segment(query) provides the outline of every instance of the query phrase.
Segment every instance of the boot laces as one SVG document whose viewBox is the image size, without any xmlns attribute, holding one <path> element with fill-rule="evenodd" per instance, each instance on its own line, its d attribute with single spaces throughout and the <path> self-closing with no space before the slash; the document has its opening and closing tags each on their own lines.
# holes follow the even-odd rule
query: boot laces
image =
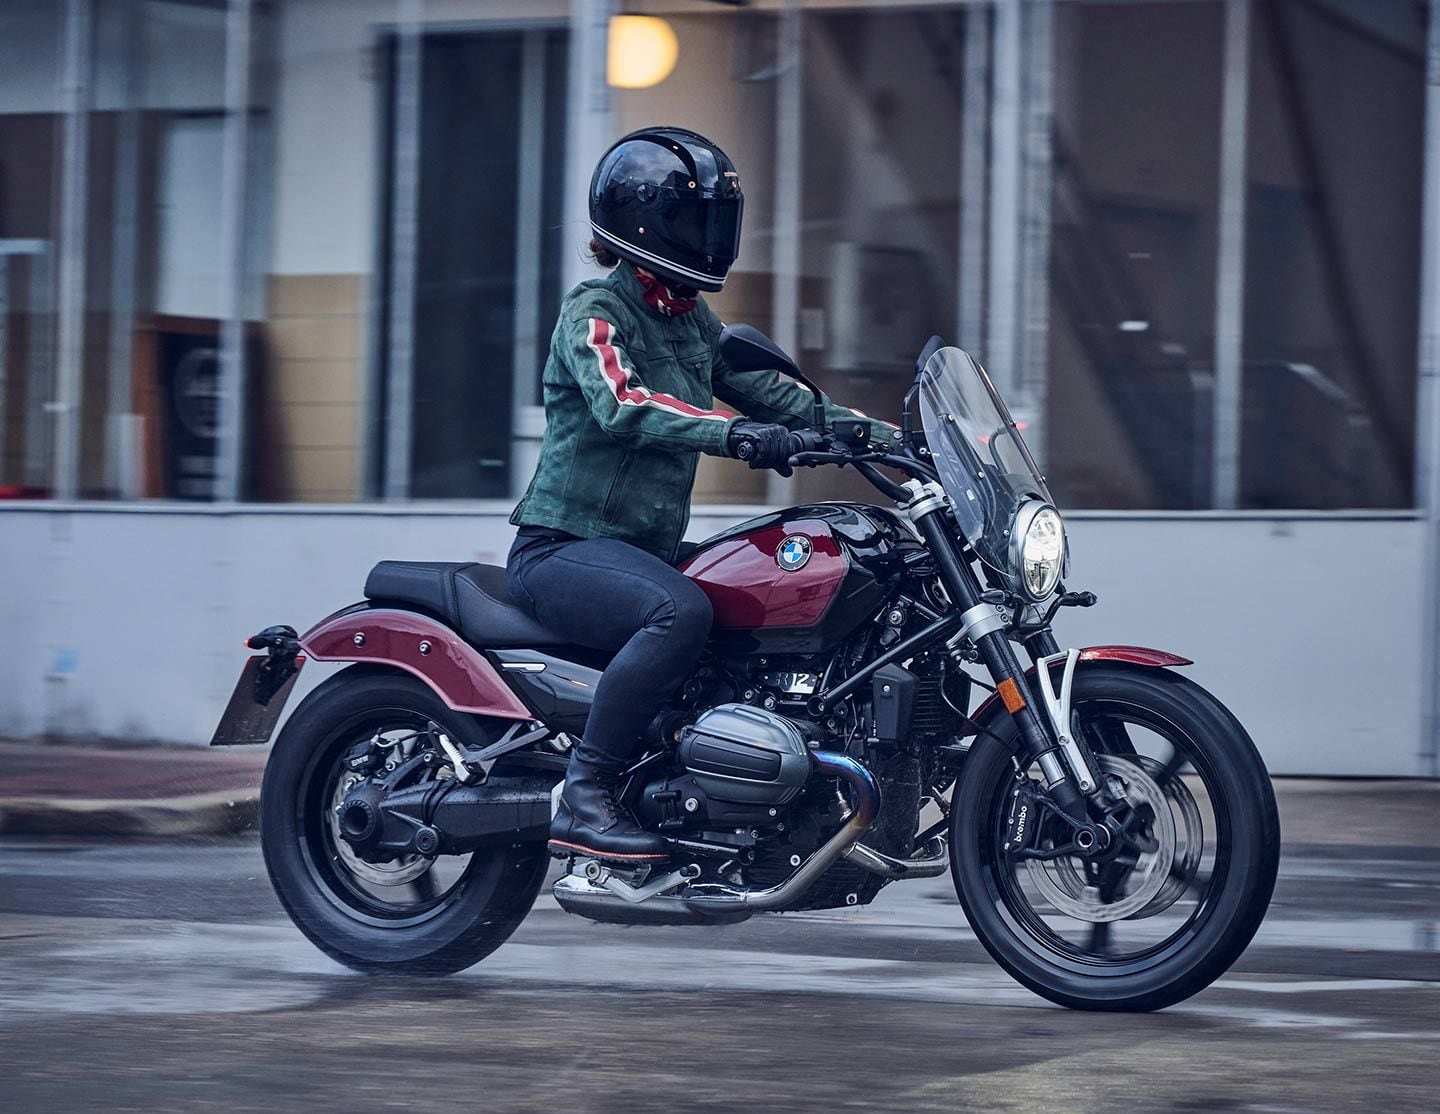
<svg viewBox="0 0 1440 1114">
<path fill-rule="evenodd" d="M 599 793 L 600 800 L 607 819 L 612 822 L 618 821 L 619 815 L 614 787 L 608 784 L 602 784 Z"/>
</svg>

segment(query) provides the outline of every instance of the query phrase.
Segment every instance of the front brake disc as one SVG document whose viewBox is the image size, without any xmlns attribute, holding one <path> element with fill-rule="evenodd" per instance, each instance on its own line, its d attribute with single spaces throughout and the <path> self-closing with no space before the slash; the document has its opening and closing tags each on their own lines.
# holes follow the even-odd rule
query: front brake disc
<svg viewBox="0 0 1440 1114">
<path fill-rule="evenodd" d="M 1155 898 L 1133 916 L 1137 919 L 1152 917 L 1172 906 L 1191 886 L 1198 870 L 1204 847 L 1204 827 L 1199 808 L 1194 796 L 1179 774 L 1171 774 L 1162 790 L 1179 813 L 1175 859 L 1164 885 Z M 1149 756 L 1139 755 L 1135 758 L 1152 778 L 1164 769 L 1164 764 Z"/>
<path fill-rule="evenodd" d="M 1123 797 L 1134 810 L 1147 805 L 1154 817 L 1151 834 L 1156 844 L 1155 851 L 1143 852 L 1123 880 L 1124 892 L 1111 902 L 1102 899 L 1098 889 L 1085 877 L 1084 860 L 1075 855 L 1053 860 L 1024 859 L 1031 881 L 1056 910 L 1071 917 L 1093 923 L 1120 920 L 1145 910 L 1160 894 L 1170 876 L 1175 853 L 1176 837 L 1175 821 L 1165 793 L 1143 766 L 1126 758 L 1103 754 L 1095 756 L 1104 774 L 1120 782 Z"/>
</svg>

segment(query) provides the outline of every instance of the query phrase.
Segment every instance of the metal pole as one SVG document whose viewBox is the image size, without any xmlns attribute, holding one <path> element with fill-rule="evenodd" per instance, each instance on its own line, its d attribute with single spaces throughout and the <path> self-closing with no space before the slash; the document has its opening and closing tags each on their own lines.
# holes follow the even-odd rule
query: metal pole
<svg viewBox="0 0 1440 1114">
<path fill-rule="evenodd" d="M 990 42 L 989 9 L 976 3 L 968 8 L 965 16 L 964 91 L 960 177 L 959 220 L 960 226 L 957 331 L 957 344 L 973 352 L 984 351 L 985 265 L 986 169 L 989 99 L 989 58 Z"/>
<path fill-rule="evenodd" d="M 29 316 L 26 395 L 25 439 L 23 481 L 27 487 L 43 488 L 46 484 L 50 439 L 50 426 L 47 414 L 49 396 L 54 379 L 53 264 L 53 241 L 41 245 L 30 261 L 28 312 Z"/>
<path fill-rule="evenodd" d="M 1053 79 L 1053 0 L 1033 0 L 1024 6 L 1021 128 L 1021 155 L 1023 199 L 1019 220 L 1020 239 L 1019 312 L 1016 365 L 1011 382 L 1020 389 L 1018 397 L 1029 416 L 1030 428 L 1025 437 L 1043 467 L 1047 458 L 1046 410 L 1048 354 L 1049 280 L 1052 187 Z"/>
<path fill-rule="evenodd" d="M 220 231 L 220 298 L 221 336 L 219 390 L 220 402 L 214 496 L 220 502 L 240 499 L 246 425 L 247 370 L 245 347 L 245 252 L 248 190 L 247 185 L 253 29 L 253 0 L 229 0 L 226 29 L 225 122 L 223 138 Z"/>
<path fill-rule="evenodd" d="M 106 488 L 119 498 L 130 499 L 139 496 L 139 478 L 135 457 L 133 378 L 133 338 L 136 304 L 137 201 L 139 168 L 141 74 L 143 69 L 144 7 L 127 20 L 123 31 L 124 103 L 117 122 L 114 217 L 112 236 L 111 289 L 106 459 Z"/>
<path fill-rule="evenodd" d="M 1243 383 L 1243 334 L 1250 17 L 1250 0 L 1226 0 L 1219 196 L 1219 228 L 1216 282 L 1215 369 L 1212 453 L 1212 505 L 1218 509 L 1231 509 L 1239 504 L 1241 456 L 1241 414 Z"/>
<path fill-rule="evenodd" d="M 541 202 L 543 166 L 543 125 L 545 113 L 546 62 L 545 31 L 531 30 L 523 34 L 519 112 L 519 145 L 517 161 L 517 199 L 515 221 L 514 351 L 512 369 L 511 483 L 520 487 L 512 493 L 518 495 L 528 481 L 528 471 L 518 465 L 525 442 L 534 443 L 534 438 L 527 437 L 527 420 L 536 407 L 535 390 L 540 351 L 540 287 L 543 241 Z"/>
<path fill-rule="evenodd" d="M 772 314 L 773 339 L 784 350 L 798 358 L 798 326 L 801 260 L 803 109 L 803 12 L 801 0 L 785 0 L 780 17 L 780 43 L 776 98 L 776 168 L 774 208 Z M 766 501 L 773 504 L 790 502 L 796 482 L 772 471 L 766 473 Z"/>
<path fill-rule="evenodd" d="M 990 188 L 991 221 L 989 275 L 990 281 L 987 346 L 981 358 L 1002 393 L 1008 391 L 1015 382 L 1019 322 L 1021 213 L 1020 196 L 1022 156 L 1021 130 L 1022 0 L 997 0 L 995 11 Z"/>
<path fill-rule="evenodd" d="M 1429 8 L 1422 229 L 1422 254 L 1417 399 L 1416 498 L 1424 516 L 1423 609 L 1422 696 L 1419 772 L 1428 777 L 1440 777 L 1440 0 L 1430 0 Z"/>
<path fill-rule="evenodd" d="M 60 206 L 60 255 L 55 396 L 49 407 L 55 418 L 55 430 L 52 491 L 56 498 L 69 501 L 77 497 L 79 485 L 79 413 L 84 351 L 86 244 L 86 203 L 88 192 L 88 117 L 91 65 L 91 0 L 67 0 L 62 90 L 64 116 L 62 180 Z"/>
<path fill-rule="evenodd" d="M 390 324 L 387 366 L 386 447 L 384 475 L 384 497 L 394 502 L 410 497 L 411 478 L 414 325 L 420 149 L 423 0 L 398 0 L 394 163 L 392 173 L 392 209 L 390 285 Z"/>
<path fill-rule="evenodd" d="M 598 160 L 614 138 L 613 102 L 607 80 L 609 22 L 614 10 L 614 0 L 571 0 L 566 186 L 562 224 L 566 231 L 563 278 L 567 289 L 596 273 L 580 249 L 590 238 L 588 215 L 588 196 L 591 177 Z"/>
<path fill-rule="evenodd" d="M 7 426 L 8 365 L 9 283 L 9 255 L 0 254 L 0 484 L 4 484 L 7 471 L 5 457 Z"/>
</svg>

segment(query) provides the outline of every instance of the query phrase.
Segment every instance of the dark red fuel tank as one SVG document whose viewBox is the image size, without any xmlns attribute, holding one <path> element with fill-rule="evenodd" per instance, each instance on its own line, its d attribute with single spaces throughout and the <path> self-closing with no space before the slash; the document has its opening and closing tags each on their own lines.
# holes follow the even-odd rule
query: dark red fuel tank
<svg viewBox="0 0 1440 1114">
<path fill-rule="evenodd" d="M 829 648 L 869 617 L 886 597 L 884 582 L 898 565 L 897 551 L 906 534 L 893 513 L 857 504 L 827 503 L 795 507 L 750 520 L 706 540 L 679 564 L 679 569 L 698 583 L 713 604 L 717 637 L 740 636 L 748 649 L 782 653 L 810 653 Z"/>
</svg>

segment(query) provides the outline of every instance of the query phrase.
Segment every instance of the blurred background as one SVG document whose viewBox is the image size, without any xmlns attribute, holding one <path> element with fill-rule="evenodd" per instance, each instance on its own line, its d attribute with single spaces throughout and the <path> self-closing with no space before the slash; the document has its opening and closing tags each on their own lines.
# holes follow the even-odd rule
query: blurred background
<svg viewBox="0 0 1440 1114">
<path fill-rule="evenodd" d="M 415 1108 L 615 1110 L 1267 1110 L 1434 1109 L 1440 988 L 1440 106 L 1439 0 L 0 0 L 0 1067 L 10 1108 L 156 1111 Z M 300 936 L 272 893 L 255 835 L 264 747 L 206 748 L 247 654 L 240 640 L 274 622 L 303 629 L 356 598 L 380 558 L 502 562 L 545 427 L 538 383 L 561 296 L 589 276 L 585 191 L 598 156 L 625 131 L 658 122 L 695 128 L 732 153 L 747 197 L 741 256 L 714 307 L 771 334 L 838 400 L 892 419 L 931 332 L 976 353 L 1009 399 L 1067 517 L 1075 589 L 1096 591 L 1100 606 L 1060 613 L 1060 644 L 1131 643 L 1177 651 L 1252 733 L 1276 780 L 1284 843 L 1276 895 L 1255 943 L 1214 987 L 1161 1015 L 1068 1014 L 1018 987 L 983 952 L 944 877 L 889 887 L 871 907 L 772 917 L 703 932 L 592 926 L 542 896 L 510 942 L 474 970 L 447 980 L 367 979 L 341 969 Z M 838 468 L 778 477 L 703 457 L 689 536 L 696 539 L 781 503 L 875 495 Z M 308 665 L 301 691 L 335 667 Z"/>
<path fill-rule="evenodd" d="M 1197 676 L 1233 705 L 1278 773 L 1435 776 L 1440 560 L 1436 475 L 1440 239 L 1425 192 L 1440 198 L 1440 116 L 1426 100 L 1436 76 L 1432 4 L 1415 0 L 1068 0 L 924 3 L 883 0 L 3 0 L 0 13 L 0 613 L 0 735 L 206 742 L 240 667 L 239 638 L 272 622 L 305 626 L 358 596 L 366 569 L 379 558 L 504 560 L 510 507 L 528 481 L 545 423 L 537 386 L 561 295 L 589 274 L 584 193 L 596 158 L 617 136 L 644 123 L 682 123 L 723 144 L 740 168 L 747 201 L 742 254 L 715 308 L 770 332 L 839 400 L 891 417 L 930 332 L 975 351 L 1009 397 L 1071 523 L 1075 587 L 1098 591 L 1102 606 L 1065 622 L 1060 640 L 1156 644 L 1198 659 Z M 692 537 L 779 503 L 874 494 L 835 468 L 784 479 L 704 458 Z"/>
</svg>

